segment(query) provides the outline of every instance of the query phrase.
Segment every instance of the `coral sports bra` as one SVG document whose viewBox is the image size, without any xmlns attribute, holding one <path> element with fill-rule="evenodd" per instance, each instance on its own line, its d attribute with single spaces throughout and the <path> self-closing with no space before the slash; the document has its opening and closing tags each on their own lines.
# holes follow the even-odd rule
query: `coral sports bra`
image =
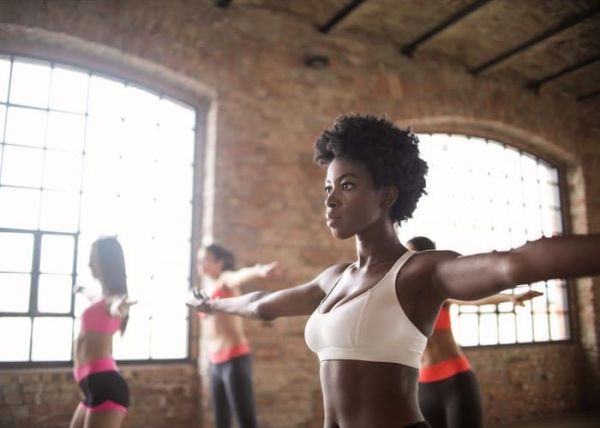
<svg viewBox="0 0 600 428">
<path fill-rule="evenodd" d="M 448 306 L 443 306 L 440 311 L 434 327 L 434 331 L 451 330 L 451 325 L 450 312 Z"/>
<path fill-rule="evenodd" d="M 395 263 L 379 282 L 370 289 L 325 313 L 320 312 L 321 305 L 313 312 L 305 327 L 305 339 L 309 348 L 318 355 L 319 360 L 354 360 L 396 363 L 416 368 L 420 368 L 420 359 L 426 344 L 427 338 L 407 317 L 398 300 L 396 292 L 396 279 L 399 271 L 415 252 L 407 251 Z M 348 268 L 346 268 L 322 303 L 336 286 Z"/>
<path fill-rule="evenodd" d="M 113 334 L 121 327 L 122 318 L 114 317 L 110 315 L 106 300 L 104 299 L 100 299 L 88 307 L 83 313 L 81 319 L 81 332 L 97 332 Z"/>
</svg>

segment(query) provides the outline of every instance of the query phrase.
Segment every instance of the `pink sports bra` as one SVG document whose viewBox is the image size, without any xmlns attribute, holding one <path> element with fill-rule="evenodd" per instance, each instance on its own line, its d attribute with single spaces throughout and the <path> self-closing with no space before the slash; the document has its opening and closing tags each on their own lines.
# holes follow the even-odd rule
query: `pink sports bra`
<svg viewBox="0 0 600 428">
<path fill-rule="evenodd" d="M 398 300 L 396 292 L 396 280 L 398 273 L 404 264 L 414 253 L 408 250 L 374 287 L 325 313 L 319 312 L 320 306 L 313 312 L 305 327 L 305 339 L 309 348 L 318 355 L 319 360 L 354 360 L 396 363 L 416 368 L 420 367 L 420 361 L 427 339 L 406 315 Z M 339 283 L 338 279 L 332 290 Z"/>
<path fill-rule="evenodd" d="M 122 318 L 114 317 L 110 315 L 105 299 L 100 299 L 88 307 L 83 313 L 81 319 L 81 332 L 97 332 L 113 334 L 121 327 Z"/>
</svg>

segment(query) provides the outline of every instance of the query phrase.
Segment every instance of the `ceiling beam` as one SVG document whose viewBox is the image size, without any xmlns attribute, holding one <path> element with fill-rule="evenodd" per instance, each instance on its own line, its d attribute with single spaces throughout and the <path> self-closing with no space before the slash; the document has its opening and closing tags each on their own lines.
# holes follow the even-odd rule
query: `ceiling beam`
<svg viewBox="0 0 600 428">
<path fill-rule="evenodd" d="M 227 8 L 232 2 L 232 0 L 213 0 L 215 5 L 218 7 L 223 8 Z"/>
<path fill-rule="evenodd" d="M 359 6 L 367 0 L 352 0 L 348 3 L 341 9 L 326 23 L 318 27 L 318 30 L 322 33 L 327 33 L 336 25 L 354 10 Z"/>
<path fill-rule="evenodd" d="M 594 15 L 600 11 L 600 5 L 598 5 L 589 10 L 579 14 L 570 16 L 564 19 L 556 25 L 539 34 L 517 46 L 480 65 L 470 69 L 471 73 L 478 74 L 495 66 L 515 55 L 522 52 L 543 41 L 565 30 L 578 24 L 584 20 Z"/>
<path fill-rule="evenodd" d="M 401 53 L 407 56 L 412 57 L 418 46 L 442 31 L 455 24 L 491 1 L 492 0 L 477 0 L 461 10 L 455 13 L 445 20 L 416 38 L 416 39 L 404 45 L 400 50 Z"/>
<path fill-rule="evenodd" d="M 586 60 L 566 67 L 554 73 L 548 75 L 544 77 L 537 80 L 532 81 L 527 84 L 528 87 L 536 92 L 538 92 L 541 86 L 547 83 L 560 78 L 576 71 L 594 63 L 600 60 L 600 55 L 597 55 Z"/>
<path fill-rule="evenodd" d="M 598 97 L 600 94 L 600 90 L 596 90 L 596 91 L 591 92 L 577 97 L 577 101 L 584 101 L 593 98 Z"/>
</svg>

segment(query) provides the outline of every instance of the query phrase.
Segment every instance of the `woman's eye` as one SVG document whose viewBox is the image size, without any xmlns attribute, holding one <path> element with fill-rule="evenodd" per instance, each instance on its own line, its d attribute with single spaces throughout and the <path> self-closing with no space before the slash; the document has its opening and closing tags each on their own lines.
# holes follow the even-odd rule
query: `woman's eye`
<svg viewBox="0 0 600 428">
<path fill-rule="evenodd" d="M 353 188 L 355 184 L 347 182 L 349 183 L 343 183 L 341 184 L 342 190 L 349 190 Z"/>
<path fill-rule="evenodd" d="M 331 193 L 332 187 L 330 186 L 325 186 L 324 188 L 324 192 L 327 196 L 328 195 Z"/>
</svg>

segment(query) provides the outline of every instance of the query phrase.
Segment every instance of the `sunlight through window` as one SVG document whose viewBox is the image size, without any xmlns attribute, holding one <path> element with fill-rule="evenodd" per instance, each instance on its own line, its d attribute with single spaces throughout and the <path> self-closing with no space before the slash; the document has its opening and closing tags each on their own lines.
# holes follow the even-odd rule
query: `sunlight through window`
<svg viewBox="0 0 600 428">
<path fill-rule="evenodd" d="M 496 250 L 505 250 L 523 245 L 530 240 L 562 234 L 563 229 L 558 169 L 547 162 L 528 153 L 498 142 L 474 137 L 442 134 L 419 135 L 421 152 L 429 167 L 427 178 L 427 195 L 421 198 L 412 219 L 403 224 L 399 233 L 403 241 L 419 235 L 426 236 L 435 241 L 438 249 L 451 249 L 465 255 Z M 515 290 L 519 292 L 529 289 L 541 291 L 544 295 L 515 308 L 510 304 L 451 307 L 451 313 L 456 337 L 463 346 L 555 341 L 570 339 L 567 285 L 563 279 L 533 284 L 523 284 Z"/>
<path fill-rule="evenodd" d="M 72 296 L 73 284 L 99 288 L 91 278 L 88 265 L 90 243 L 100 235 L 117 235 L 125 251 L 130 296 L 140 302 L 132 308 L 126 335 L 115 339 L 115 358 L 135 360 L 187 358 L 188 352 L 188 311 L 184 303 L 190 282 L 194 158 L 196 134 L 196 110 L 176 100 L 136 85 L 85 70 L 29 58 L 0 56 L 0 245 L 0 339 L 5 345 L 0 350 L 0 362 L 71 361 L 72 341 L 79 331 L 79 317 L 88 303 L 82 295 Z"/>
</svg>

